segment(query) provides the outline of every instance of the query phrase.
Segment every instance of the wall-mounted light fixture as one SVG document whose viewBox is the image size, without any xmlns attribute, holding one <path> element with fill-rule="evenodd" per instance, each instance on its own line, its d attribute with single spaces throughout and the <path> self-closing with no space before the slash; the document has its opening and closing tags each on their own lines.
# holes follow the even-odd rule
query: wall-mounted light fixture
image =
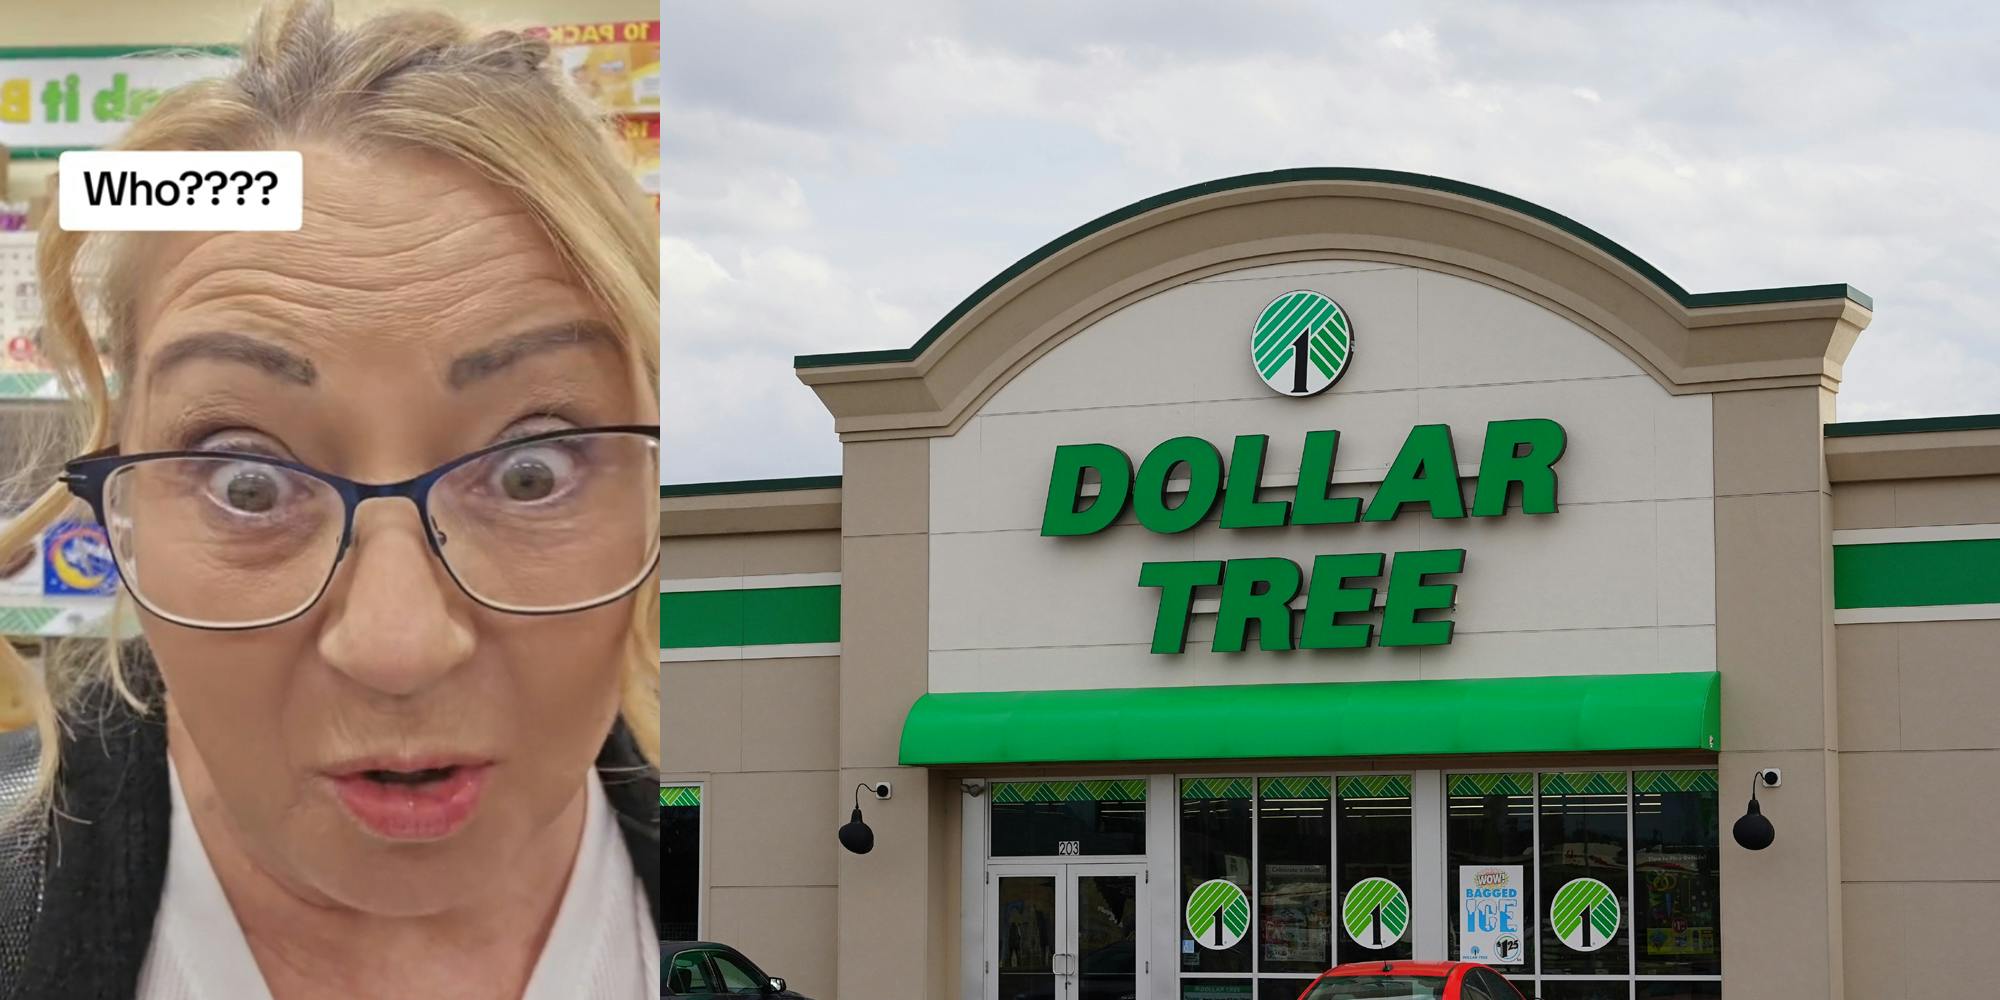
<svg viewBox="0 0 2000 1000">
<path fill-rule="evenodd" d="M 1732 829 L 1732 836 L 1739 845 L 1748 850 L 1760 851 L 1770 846 L 1775 838 L 1775 829 L 1770 820 L 1763 815 L 1757 796 L 1759 787 L 1778 787 L 1781 783 L 1781 771 L 1776 768 L 1760 768 L 1753 775 L 1753 788 L 1746 814 L 1737 820 Z"/>
<path fill-rule="evenodd" d="M 838 838 L 843 848 L 856 855 L 865 855 L 871 852 L 874 845 L 873 830 L 865 823 L 859 803 L 859 796 L 865 788 L 879 800 L 886 800 L 891 797 L 892 787 L 890 783 L 859 783 L 854 790 L 854 805 L 849 822 L 839 829 Z"/>
</svg>

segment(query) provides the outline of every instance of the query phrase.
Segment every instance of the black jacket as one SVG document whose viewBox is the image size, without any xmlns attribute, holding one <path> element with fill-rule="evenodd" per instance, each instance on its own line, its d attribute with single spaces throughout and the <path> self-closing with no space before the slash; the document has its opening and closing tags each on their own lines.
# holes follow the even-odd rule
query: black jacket
<svg viewBox="0 0 2000 1000">
<path fill-rule="evenodd" d="M 0 998 L 7 1000 L 133 1000 L 166 881 L 171 803 L 163 712 L 154 693 L 152 711 L 142 718 L 109 689 L 95 689 L 84 700 L 85 710 L 64 735 L 57 817 L 52 831 L 21 829 L 0 836 Z M 621 722 L 608 739 L 597 765 L 632 859 L 656 914 L 660 911 L 660 831 L 656 781 Z M 0 734 L 0 803 L 19 793 L 32 773 L 35 741 L 31 733 Z"/>
</svg>

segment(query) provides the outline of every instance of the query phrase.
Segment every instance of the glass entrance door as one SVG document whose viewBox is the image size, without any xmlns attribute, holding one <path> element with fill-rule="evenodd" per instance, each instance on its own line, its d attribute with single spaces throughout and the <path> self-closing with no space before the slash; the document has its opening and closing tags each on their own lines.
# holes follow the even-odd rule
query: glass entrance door
<svg viewBox="0 0 2000 1000">
<path fill-rule="evenodd" d="M 1146 961 L 1142 956 L 1146 943 L 1144 893 L 1147 883 L 1145 868 L 1139 865 L 1096 864 L 992 866 L 989 870 L 986 908 L 986 1000 L 1145 1000 Z"/>
<path fill-rule="evenodd" d="M 1142 933 L 1144 871 L 1141 866 L 1069 865 L 1066 876 L 1073 913 L 1074 941 L 1071 952 L 1077 1000 L 1141 1000 L 1145 993 L 1141 984 L 1145 966 L 1140 956 L 1147 940 Z"/>
<path fill-rule="evenodd" d="M 991 870 L 989 874 L 986 912 L 987 1000 L 1054 1000 L 1065 995 L 1058 982 L 1060 978 L 1058 957 L 1068 923 L 1059 888 L 1064 881 L 1064 868 L 1036 866 Z"/>
</svg>

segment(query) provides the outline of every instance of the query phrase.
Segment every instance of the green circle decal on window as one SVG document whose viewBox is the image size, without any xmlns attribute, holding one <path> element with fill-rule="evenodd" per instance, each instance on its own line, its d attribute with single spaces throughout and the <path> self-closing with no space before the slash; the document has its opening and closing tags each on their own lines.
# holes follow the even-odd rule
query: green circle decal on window
<svg viewBox="0 0 2000 1000">
<path fill-rule="evenodd" d="M 1550 907 L 1550 924 L 1563 944 L 1572 950 L 1588 952 L 1603 948 L 1619 930 L 1621 913 L 1615 893 L 1604 883 L 1592 878 L 1579 878 L 1565 884 L 1556 892 Z"/>
<path fill-rule="evenodd" d="M 1240 887 L 1225 879 L 1216 879 L 1199 884 L 1189 896 L 1185 910 L 1186 925 L 1194 941 L 1203 947 L 1213 950 L 1226 950 L 1239 942 L 1247 931 L 1250 921 L 1250 910 L 1246 892 Z"/>
<path fill-rule="evenodd" d="M 1401 938 L 1408 926 L 1410 915 L 1408 898 L 1401 888 L 1388 879 L 1375 877 L 1361 880 L 1348 891 L 1342 910 L 1342 924 L 1350 939 L 1364 948 L 1385 949 L 1395 945 Z"/>
<path fill-rule="evenodd" d="M 1329 297 L 1314 291 L 1296 290 L 1278 296 L 1263 309 L 1254 325 L 1250 356 L 1257 374 L 1271 389 L 1289 396 L 1311 396 L 1331 386 L 1349 366 L 1354 346 L 1353 329 L 1343 309 Z"/>
</svg>

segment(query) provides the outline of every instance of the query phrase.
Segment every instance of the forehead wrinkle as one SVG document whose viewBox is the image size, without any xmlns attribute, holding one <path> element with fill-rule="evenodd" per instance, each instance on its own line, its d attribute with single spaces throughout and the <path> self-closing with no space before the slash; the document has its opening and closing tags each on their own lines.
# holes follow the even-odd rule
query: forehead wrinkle
<svg viewBox="0 0 2000 1000">
<path fill-rule="evenodd" d="M 205 234 L 182 244 L 171 269 L 155 273 L 146 315 L 155 326 L 164 318 L 174 330 L 227 327 L 232 314 L 251 330 L 266 330 L 323 350 L 368 350 L 365 343 L 428 340 L 464 343 L 473 335 L 496 332 L 536 316 L 553 323 L 598 312 L 595 296 L 583 287 L 538 220 L 517 201 L 476 181 L 440 183 L 425 171 L 409 172 L 411 183 L 385 196 L 371 174 L 366 180 L 348 169 L 328 171 L 308 197 L 308 223 L 301 231 L 281 235 Z"/>
<path fill-rule="evenodd" d="M 175 318 L 175 332 L 221 330 L 272 336 L 276 340 L 293 343 L 308 349 L 315 349 L 328 339 L 323 335 L 331 326 L 324 317 L 333 310 L 324 306 L 295 301 L 276 294 L 247 292 L 219 295 L 211 300 L 198 300 L 188 303 Z M 169 350 L 179 341 L 179 336 L 160 342 L 158 347 L 142 353 L 141 358 Z M 212 309 L 204 308 L 212 302 L 219 307 Z"/>
<path fill-rule="evenodd" d="M 285 235 L 300 237 L 293 245 L 310 252 L 322 252 L 328 249 L 344 252 L 352 248 L 342 245 L 355 233 L 370 235 L 368 259 L 384 261 L 443 248 L 457 249 L 456 244 L 462 242 L 475 249 L 503 241 L 508 236 L 518 237 L 523 243 L 546 244 L 546 236 L 531 214 L 522 209 L 508 208 L 474 212 L 455 212 L 449 216 L 393 220 L 381 227 L 370 227 L 352 219 L 343 219 L 335 226 Z M 408 233 L 400 241 L 386 239 Z M 443 211 L 442 206 L 428 206 L 433 211 Z M 389 244 L 379 250 L 374 248 L 383 243 Z"/>
<path fill-rule="evenodd" d="M 188 291 L 203 282 L 243 275 L 273 275 L 289 281 L 347 291 L 384 291 L 408 287 L 410 273 L 427 269 L 454 272 L 481 265 L 487 261 L 461 259 L 468 256 L 493 258 L 492 248 L 507 245 L 511 219 L 523 217 L 523 213 L 505 213 L 478 219 L 456 220 L 442 229 L 426 225 L 421 238 L 400 247 L 356 253 L 356 246 L 340 246 L 341 240 L 316 239 L 300 242 L 289 232 L 276 242 L 266 233 L 251 237 L 263 250 L 237 249 L 251 245 L 250 240 L 239 241 L 225 250 L 191 251 L 158 279 L 163 283 L 156 315 L 171 310 Z M 532 256 L 543 247 L 529 244 L 501 253 L 502 257 Z M 205 267 L 208 255 L 223 257 L 221 266 Z M 482 231 L 487 228 L 502 229 L 497 234 Z M 346 271 L 348 280 L 341 280 L 340 271 Z M 425 262 L 444 260 L 425 268 Z M 522 236 L 540 235 L 538 229 Z M 243 264 L 231 259 L 242 256 Z"/>
<path fill-rule="evenodd" d="M 412 313 L 422 313 L 426 328 L 436 328 L 459 316 L 477 317 L 485 310 L 506 318 L 518 314 L 524 301 L 548 296 L 541 286 L 567 291 L 586 301 L 584 293 L 554 261 L 545 261 L 528 248 L 477 259 L 422 269 L 432 276 L 416 276 L 409 268 L 395 282 L 355 281 L 311 274 L 293 266 L 229 268 L 201 275 L 158 309 L 156 316 L 192 312 L 203 307 L 244 305 L 284 322 L 296 318 L 285 313 L 307 313 L 315 326 L 349 327 L 384 321 L 407 327 Z M 487 294 L 497 287 L 508 290 L 503 295 Z"/>
</svg>

